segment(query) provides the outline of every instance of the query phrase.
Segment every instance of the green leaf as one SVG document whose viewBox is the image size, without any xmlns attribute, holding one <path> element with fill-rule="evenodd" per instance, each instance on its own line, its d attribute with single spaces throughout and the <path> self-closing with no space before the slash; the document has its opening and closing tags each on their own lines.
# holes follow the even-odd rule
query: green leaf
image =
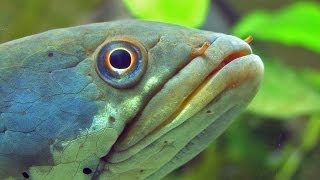
<svg viewBox="0 0 320 180">
<path fill-rule="evenodd" d="M 275 180 L 288 180 L 292 179 L 293 174 L 297 171 L 299 164 L 301 164 L 301 162 L 303 158 L 303 156 L 300 151 L 296 150 L 291 154 L 283 166 L 276 175 L 275 178 Z"/>
<path fill-rule="evenodd" d="M 249 106 L 247 110 L 263 115 L 278 118 L 287 118 L 302 115 L 306 115 L 313 114 L 320 111 L 320 94 L 302 78 L 293 70 L 277 61 L 273 61 L 264 57 L 265 71 L 265 75 L 260 89 L 258 93 Z"/>
<path fill-rule="evenodd" d="M 265 41 L 269 41 L 286 44 L 287 45 L 294 45 L 303 47 L 316 52 L 320 54 L 320 42 L 319 44 L 320 36 L 320 3 L 303 2 L 299 2 L 289 6 L 285 8 L 274 12 L 256 11 L 251 13 L 245 17 L 234 27 L 233 32 L 237 35 L 243 37 L 251 35 L 256 39 Z"/>
<path fill-rule="evenodd" d="M 289 150 L 290 153 L 288 157 L 284 163 L 282 167 L 278 172 L 275 178 L 277 180 L 281 180 L 292 179 L 292 178 L 302 164 L 305 160 L 304 160 L 307 154 L 311 154 L 310 153 L 311 150 L 312 152 L 319 142 L 320 132 L 320 115 L 318 114 L 314 114 L 316 115 L 312 115 L 304 127 L 304 129 L 302 132 L 301 141 L 299 146 L 298 147 L 290 148 L 290 144 L 287 144 L 287 151 Z"/>
<path fill-rule="evenodd" d="M 82 22 L 87 18 L 88 14 L 96 9 L 102 2 L 102 0 L 68 0 L 70 1 L 62 0 L 47 1 L 39 0 L 30 0 L 26 1 L 14 0 L 1 0 L 0 11 L 0 43 L 10 40 L 23 37 L 28 35 L 37 33 L 51 29 L 62 27 L 73 26 Z"/>
<path fill-rule="evenodd" d="M 130 12 L 135 16 L 141 19 L 159 21 L 171 23 L 178 24 L 191 27 L 198 27 L 202 25 L 205 19 L 210 6 L 210 0 L 196 0 L 198 1 L 192 0 L 122 0 Z"/>
<path fill-rule="evenodd" d="M 310 69 L 303 69 L 301 73 L 298 74 L 315 89 L 319 92 L 320 92 L 320 71 L 318 71 Z"/>
<path fill-rule="evenodd" d="M 313 149 L 319 142 L 320 134 L 320 115 L 318 114 L 312 116 L 311 117 L 306 126 L 302 136 L 302 140 L 301 147 L 302 151 L 309 151 Z"/>
</svg>

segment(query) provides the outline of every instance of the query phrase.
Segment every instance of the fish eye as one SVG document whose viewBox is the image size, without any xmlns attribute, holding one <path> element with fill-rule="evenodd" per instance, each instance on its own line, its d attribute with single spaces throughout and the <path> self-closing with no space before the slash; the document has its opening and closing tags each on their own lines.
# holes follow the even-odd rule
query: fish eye
<svg viewBox="0 0 320 180">
<path fill-rule="evenodd" d="M 109 41 L 102 46 L 99 51 L 96 58 L 96 69 L 100 77 L 105 81 L 111 85 L 116 88 L 128 88 L 133 86 L 137 84 L 146 70 L 147 62 L 147 53 L 145 49 L 142 44 L 135 40 L 127 38 L 128 39 L 122 40 L 123 39 Z"/>
</svg>

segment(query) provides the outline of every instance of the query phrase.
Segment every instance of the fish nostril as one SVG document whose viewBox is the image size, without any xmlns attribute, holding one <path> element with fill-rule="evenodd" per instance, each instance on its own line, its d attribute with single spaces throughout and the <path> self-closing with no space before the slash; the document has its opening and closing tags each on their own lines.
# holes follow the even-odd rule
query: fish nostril
<svg viewBox="0 0 320 180">
<path fill-rule="evenodd" d="M 194 59 L 195 57 L 203 55 L 207 49 L 208 49 L 211 44 L 209 42 L 205 42 L 201 47 L 196 49 L 192 49 L 190 56 L 190 59 Z"/>
<path fill-rule="evenodd" d="M 249 44 L 250 43 L 253 41 L 253 38 L 250 34 L 248 37 L 243 40 L 244 41 Z"/>
</svg>

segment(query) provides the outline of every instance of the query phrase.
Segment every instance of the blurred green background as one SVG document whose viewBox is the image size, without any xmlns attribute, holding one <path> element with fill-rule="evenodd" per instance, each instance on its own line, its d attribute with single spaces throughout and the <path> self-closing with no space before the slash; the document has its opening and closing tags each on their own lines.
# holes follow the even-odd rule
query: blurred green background
<svg viewBox="0 0 320 180">
<path fill-rule="evenodd" d="M 289 179 L 303 179 L 314 180 L 319 179 L 320 175 L 320 61 L 320 1 L 284 0 L 279 1 L 273 0 L 266 1 L 258 0 L 174 0 L 90 0 L 57 0 L 53 1 L 33 0 L 1 0 L 0 11 L 0 43 L 25 36 L 56 28 L 65 27 L 94 22 L 133 18 L 148 19 L 174 23 L 197 28 L 227 33 L 243 38 L 251 35 L 255 38 L 251 45 L 255 53 L 263 59 L 265 66 L 265 77 L 259 92 L 245 112 L 241 114 L 226 132 L 221 136 L 208 148 L 191 161 L 168 176 L 166 179 L 268 179 L 284 180 Z"/>
</svg>

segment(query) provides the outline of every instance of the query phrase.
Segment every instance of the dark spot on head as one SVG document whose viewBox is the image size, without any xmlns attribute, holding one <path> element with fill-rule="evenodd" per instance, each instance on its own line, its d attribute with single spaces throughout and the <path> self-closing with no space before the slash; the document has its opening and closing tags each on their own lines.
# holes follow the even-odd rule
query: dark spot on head
<svg viewBox="0 0 320 180">
<path fill-rule="evenodd" d="M 113 116 L 109 116 L 109 121 L 110 123 L 114 123 L 115 122 L 115 118 Z"/>
<path fill-rule="evenodd" d="M 93 171 L 89 168 L 83 168 L 83 173 L 88 175 L 89 174 L 93 173 L 91 172 Z"/>
<path fill-rule="evenodd" d="M 207 110 L 206 113 L 211 113 L 211 110 Z"/>
<path fill-rule="evenodd" d="M 5 124 L 0 124 L 0 133 L 5 133 L 3 132 L 7 131 L 7 126 L 6 128 Z"/>
<path fill-rule="evenodd" d="M 143 173 L 145 171 L 142 169 L 141 168 L 140 173 Z"/>
<path fill-rule="evenodd" d="M 30 177 L 28 173 L 27 172 L 23 172 L 22 175 L 23 177 L 28 179 Z"/>
<path fill-rule="evenodd" d="M 53 57 L 53 53 L 51 51 L 49 54 L 48 52 L 48 57 Z"/>
<path fill-rule="evenodd" d="M 86 49 L 85 52 L 88 57 L 90 54 L 92 54 L 92 50 L 90 49 Z"/>
</svg>

